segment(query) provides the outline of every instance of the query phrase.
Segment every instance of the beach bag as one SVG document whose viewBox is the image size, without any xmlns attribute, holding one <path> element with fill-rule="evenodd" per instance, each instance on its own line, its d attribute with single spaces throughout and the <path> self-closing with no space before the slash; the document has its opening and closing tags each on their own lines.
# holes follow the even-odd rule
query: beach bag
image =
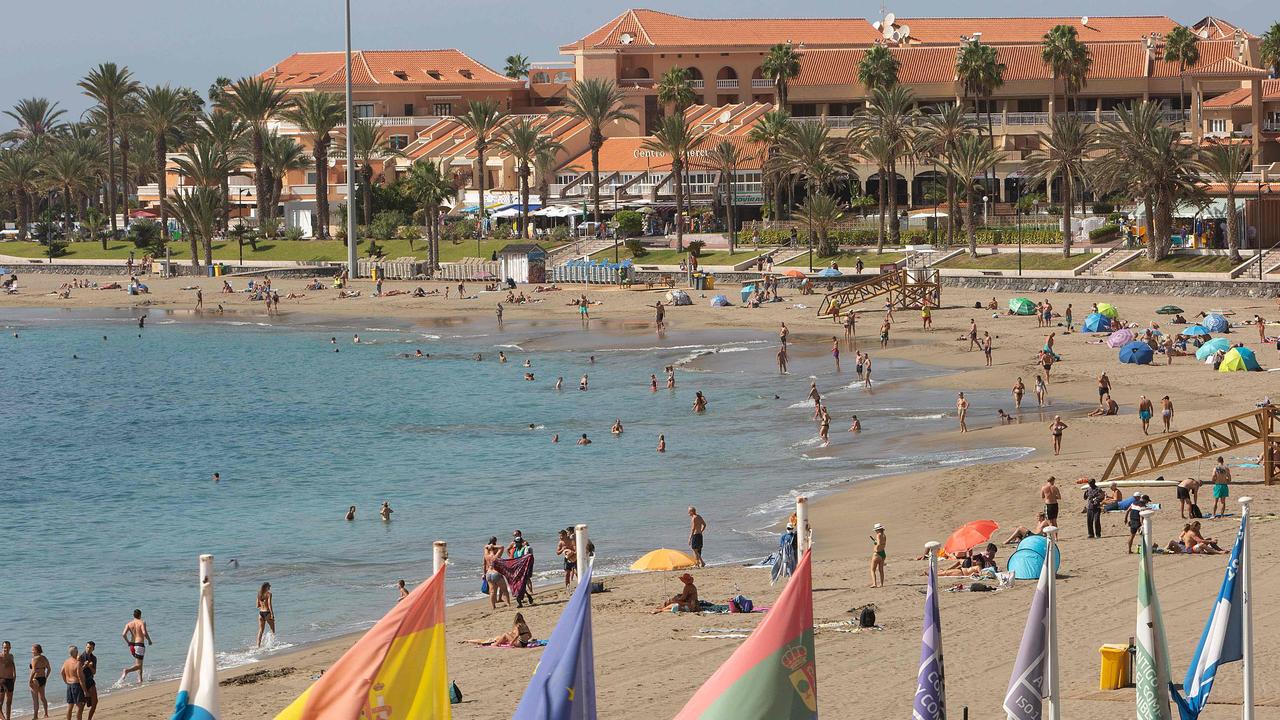
<svg viewBox="0 0 1280 720">
<path fill-rule="evenodd" d="M 449 689 L 449 696 L 450 704 L 458 704 L 462 702 L 462 693 L 456 682 L 451 682 Z"/>
<path fill-rule="evenodd" d="M 876 616 L 874 608 L 869 605 L 863 607 L 859 613 L 858 624 L 860 628 L 868 628 L 876 626 Z"/>
<path fill-rule="evenodd" d="M 751 613 L 753 610 L 753 604 L 751 600 L 740 594 L 730 600 L 730 611 L 737 613 Z"/>
<path fill-rule="evenodd" d="M 490 590 L 488 582 L 487 577 L 482 578 L 481 593 L 487 595 Z"/>
<path fill-rule="evenodd" d="M 1201 510 L 1198 505 L 1193 503 L 1190 507 L 1190 518 L 1200 519 L 1204 517 Z"/>
</svg>

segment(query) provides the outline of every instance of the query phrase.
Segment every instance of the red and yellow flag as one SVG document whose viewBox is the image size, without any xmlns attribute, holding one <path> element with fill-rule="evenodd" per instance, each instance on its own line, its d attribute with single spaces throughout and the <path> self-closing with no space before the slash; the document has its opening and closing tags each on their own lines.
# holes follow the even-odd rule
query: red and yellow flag
<svg viewBox="0 0 1280 720">
<path fill-rule="evenodd" d="M 444 602 L 444 568 L 401 601 L 349 649 L 319 680 L 276 716 L 277 720 L 447 720 L 451 717 L 445 647 Z"/>
</svg>

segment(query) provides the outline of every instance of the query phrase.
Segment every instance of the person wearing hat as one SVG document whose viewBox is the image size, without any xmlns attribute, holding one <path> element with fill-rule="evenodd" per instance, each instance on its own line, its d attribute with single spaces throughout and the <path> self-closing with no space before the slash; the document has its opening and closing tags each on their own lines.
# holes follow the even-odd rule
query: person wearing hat
<svg viewBox="0 0 1280 720">
<path fill-rule="evenodd" d="M 877 522 L 873 527 L 875 534 L 870 537 L 874 547 L 870 568 L 872 583 L 870 587 L 875 588 L 884 586 L 884 569 L 887 556 L 886 550 L 887 540 L 884 525 Z"/>
<path fill-rule="evenodd" d="M 668 600 L 665 604 L 654 610 L 653 614 L 678 610 L 682 612 L 696 612 L 699 608 L 699 599 L 693 576 L 686 572 L 678 578 L 684 585 L 680 593 Z"/>
</svg>

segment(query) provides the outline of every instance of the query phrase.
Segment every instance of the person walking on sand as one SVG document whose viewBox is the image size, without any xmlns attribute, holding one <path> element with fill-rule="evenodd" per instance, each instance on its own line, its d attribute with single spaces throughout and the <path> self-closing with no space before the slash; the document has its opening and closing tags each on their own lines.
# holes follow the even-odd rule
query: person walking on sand
<svg viewBox="0 0 1280 720">
<path fill-rule="evenodd" d="M 887 538 L 883 524 L 877 523 L 873 526 L 874 534 L 870 538 L 874 547 L 870 563 L 871 588 L 883 587 L 885 566 L 887 558 Z"/>
<path fill-rule="evenodd" d="M 972 351 L 979 344 L 978 337 L 978 331 L 975 318 L 971 318 L 967 337 L 970 343 L 967 351 Z"/>
<path fill-rule="evenodd" d="M 203 307 L 203 296 L 201 288 L 196 288 L 196 298 L 195 311 L 201 311 Z"/>
<path fill-rule="evenodd" d="M 1046 517 L 1050 522 L 1056 524 L 1059 512 L 1059 504 L 1061 497 L 1061 490 L 1056 484 L 1056 478 L 1053 476 L 1049 476 L 1045 484 L 1042 486 L 1040 494 L 1044 504 L 1044 509 Z"/>
<path fill-rule="evenodd" d="M 68 658 L 61 667 L 60 672 L 61 677 L 66 686 L 67 720 L 71 720 L 73 709 L 77 720 L 82 720 L 86 700 L 82 684 L 81 673 L 81 665 L 79 661 L 79 650 L 74 644 L 68 647 Z"/>
<path fill-rule="evenodd" d="M 655 323 L 657 332 L 662 333 L 665 329 L 665 307 L 661 300 L 658 300 L 655 304 Z"/>
<path fill-rule="evenodd" d="M 838 374 L 841 371 L 840 356 L 840 348 L 839 341 L 836 336 L 832 336 L 832 340 L 831 353 L 834 360 L 835 369 Z"/>
<path fill-rule="evenodd" d="M 959 392 L 957 397 L 956 406 L 957 413 L 960 430 L 963 433 L 967 432 L 966 417 L 969 406 L 969 402 L 963 392 Z"/>
<path fill-rule="evenodd" d="M 1049 404 L 1048 389 L 1044 377 L 1038 374 L 1036 378 L 1035 391 L 1039 407 L 1044 407 Z"/>
<path fill-rule="evenodd" d="M 1253 324 L 1256 326 L 1260 343 L 1265 344 L 1267 340 L 1265 327 L 1266 325 L 1265 320 L 1256 313 L 1253 317 Z"/>
<path fill-rule="evenodd" d="M 1090 478 L 1087 486 L 1083 492 L 1083 496 L 1085 504 L 1087 532 L 1089 539 L 1102 538 L 1101 523 L 1101 517 L 1103 505 L 1106 495 L 1104 491 L 1098 487 L 1094 478 Z"/>
<path fill-rule="evenodd" d="M 1047 383 L 1050 377 L 1052 367 L 1055 359 L 1052 353 L 1045 349 L 1042 349 L 1038 355 L 1038 363 L 1044 368 L 1044 377 Z"/>
<path fill-rule="evenodd" d="M 1140 395 L 1140 400 L 1138 406 L 1138 412 L 1142 428 L 1145 435 L 1149 434 L 1149 425 L 1150 421 L 1153 416 L 1153 405 L 1149 399 L 1144 395 Z"/>
<path fill-rule="evenodd" d="M 1163 431 L 1167 433 L 1171 432 L 1171 424 L 1174 412 L 1173 404 L 1169 396 L 1166 395 L 1161 398 L 1162 410 L 1162 417 Z"/>
<path fill-rule="evenodd" d="M 921 313 L 922 329 L 928 331 L 932 331 L 932 321 L 931 310 L 927 303 L 921 305 Z"/>
<path fill-rule="evenodd" d="M 564 563 L 565 585 L 567 587 L 572 583 L 573 579 L 576 575 L 576 562 L 577 558 L 576 541 L 566 528 L 566 530 L 559 530 L 556 554 L 563 557 Z"/>
<path fill-rule="evenodd" d="M 891 317 L 886 317 L 880 328 L 880 347 L 883 349 L 888 347 L 889 337 L 891 326 Z"/>
<path fill-rule="evenodd" d="M 688 543 L 694 555 L 696 566 L 700 568 L 707 566 L 703 560 L 702 553 L 704 546 L 704 534 L 708 525 L 701 515 L 698 514 L 694 506 L 689 506 L 687 513 L 691 522 Z"/>
<path fill-rule="evenodd" d="M 495 312 L 498 326 L 501 328 L 503 321 L 503 315 L 504 311 L 502 303 L 500 301 L 496 303 L 496 307 Z"/>
<path fill-rule="evenodd" d="M 85 704 L 88 710 L 87 720 L 93 720 L 98 704 L 98 691 L 95 678 L 97 670 L 97 658 L 94 652 L 96 645 L 93 641 L 87 641 L 78 659 L 81 666 L 81 682 L 85 697 Z"/>
<path fill-rule="evenodd" d="M 1012 394 L 1015 404 L 1015 410 L 1020 411 L 1023 397 L 1025 393 L 1025 386 L 1022 377 L 1018 377 L 1012 388 Z"/>
<path fill-rule="evenodd" d="M 1056 414 L 1050 428 L 1052 437 L 1054 456 L 1060 455 L 1062 439 L 1062 432 L 1069 426 Z"/>
<path fill-rule="evenodd" d="M 256 647 L 261 648 L 265 631 L 269 626 L 273 639 L 276 633 L 273 600 L 270 582 L 264 582 L 257 593 L 256 604 L 258 615 L 258 623 L 259 627 L 257 636 Z"/>
<path fill-rule="evenodd" d="M 1072 304 L 1069 302 L 1063 314 L 1066 328 L 1066 334 L 1072 333 L 1073 319 L 1073 311 Z"/>
<path fill-rule="evenodd" d="M 126 624 L 121 635 L 129 650 L 130 655 L 134 658 L 134 664 L 124 669 L 117 684 L 123 684 L 131 672 L 137 671 L 139 684 L 143 683 L 143 669 L 146 646 L 153 643 L 146 623 L 142 618 L 142 613 L 141 609 L 134 609 L 133 618 Z"/>
<path fill-rule="evenodd" d="M 11 643 L 7 640 L 0 643 L 0 717 L 5 719 L 12 718 L 12 710 L 13 696 L 16 680 L 16 668 L 14 656 L 11 652 Z"/>
<path fill-rule="evenodd" d="M 1097 383 L 1097 390 L 1100 401 L 1105 395 L 1111 394 L 1111 380 L 1105 371 L 1098 376 Z"/>
<path fill-rule="evenodd" d="M 1217 459 L 1212 478 L 1213 489 L 1212 494 L 1214 501 L 1213 509 L 1209 517 L 1214 518 L 1225 516 L 1229 491 L 1229 485 L 1231 481 L 1231 473 L 1224 463 L 1224 459 L 1220 455 Z"/>
<path fill-rule="evenodd" d="M 46 687 L 48 678 L 51 673 L 51 665 L 40 644 L 34 644 L 31 649 L 32 659 L 29 665 L 30 672 L 29 677 L 29 685 L 32 697 L 33 719 L 39 717 L 39 708 L 43 705 L 45 718 L 49 717 Z"/>
</svg>

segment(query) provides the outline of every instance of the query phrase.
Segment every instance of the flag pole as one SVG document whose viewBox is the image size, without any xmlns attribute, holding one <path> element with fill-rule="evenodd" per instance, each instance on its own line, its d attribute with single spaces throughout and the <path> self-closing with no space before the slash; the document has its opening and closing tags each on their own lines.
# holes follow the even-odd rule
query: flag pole
<svg viewBox="0 0 1280 720">
<path fill-rule="evenodd" d="M 937 554 L 938 548 L 941 547 L 941 543 L 937 541 L 928 541 L 925 545 L 926 555 L 928 559 L 928 568 L 930 581 L 934 585 L 929 589 L 936 595 L 937 591 L 936 584 L 936 576 Z M 937 636 L 938 644 L 936 650 L 940 656 L 942 652 L 941 637 L 940 631 Z"/>
<path fill-rule="evenodd" d="M 1047 607 L 1045 671 L 1044 683 L 1047 706 L 1044 716 L 1046 720 L 1061 720 L 1058 673 L 1058 664 L 1056 621 L 1056 570 L 1053 560 L 1053 556 L 1056 545 L 1057 526 L 1048 526 L 1042 531 L 1047 539 L 1045 567 L 1041 571 L 1047 573 L 1046 584 Z"/>
<path fill-rule="evenodd" d="M 1248 524 L 1250 505 L 1253 499 L 1247 496 L 1239 498 L 1241 509 L 1241 521 L 1244 529 L 1239 568 L 1243 602 L 1241 620 L 1242 642 L 1242 672 L 1243 676 L 1242 715 L 1243 720 L 1254 720 L 1253 656 L 1253 630 L 1250 559 L 1251 549 L 1250 532 Z"/>
<path fill-rule="evenodd" d="M 808 549 L 810 542 L 809 531 L 807 498 L 803 497 L 796 498 L 796 529 L 798 541 L 797 544 L 797 557 L 802 556 L 804 552 Z"/>
<path fill-rule="evenodd" d="M 433 542 L 433 575 L 439 573 L 444 567 L 448 559 L 447 548 L 447 542 L 438 540 Z"/>
<path fill-rule="evenodd" d="M 589 555 L 588 550 L 589 544 L 587 524 L 577 524 L 575 528 L 575 543 L 577 567 L 576 566 L 578 582 L 581 583 L 586 575 L 589 564 Z"/>
</svg>

